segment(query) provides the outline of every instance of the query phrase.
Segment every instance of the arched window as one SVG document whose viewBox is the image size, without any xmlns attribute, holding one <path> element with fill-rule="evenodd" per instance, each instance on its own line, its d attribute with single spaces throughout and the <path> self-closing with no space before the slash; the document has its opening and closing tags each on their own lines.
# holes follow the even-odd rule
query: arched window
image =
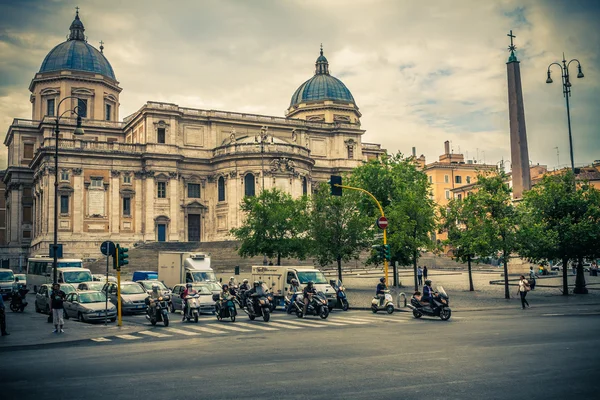
<svg viewBox="0 0 600 400">
<path fill-rule="evenodd" d="M 221 202 L 225 201 L 225 182 L 224 177 L 219 177 L 218 182 L 218 201 Z"/>
<path fill-rule="evenodd" d="M 255 196 L 255 178 L 253 174 L 249 173 L 244 177 L 245 195 L 246 196 L 250 197 Z"/>
<path fill-rule="evenodd" d="M 303 177 L 302 184 L 303 195 L 307 195 L 308 189 L 307 182 L 307 178 L 305 177 Z"/>
</svg>

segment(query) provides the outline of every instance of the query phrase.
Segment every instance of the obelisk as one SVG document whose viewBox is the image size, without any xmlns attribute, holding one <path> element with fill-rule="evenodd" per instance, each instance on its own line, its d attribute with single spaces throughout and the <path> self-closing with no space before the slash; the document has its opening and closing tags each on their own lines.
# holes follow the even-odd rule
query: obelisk
<svg viewBox="0 0 600 400">
<path fill-rule="evenodd" d="M 510 124 L 511 164 L 512 162 L 512 181 L 513 199 L 518 199 L 522 198 L 523 192 L 531 188 L 531 183 L 525 119 L 521 80 L 519 61 L 517 59 L 515 52 L 516 47 L 513 43 L 514 36 L 511 31 L 507 36 L 510 36 L 511 43 L 508 48 L 510 52 L 510 56 L 507 63 L 508 87 L 509 118 Z"/>
</svg>

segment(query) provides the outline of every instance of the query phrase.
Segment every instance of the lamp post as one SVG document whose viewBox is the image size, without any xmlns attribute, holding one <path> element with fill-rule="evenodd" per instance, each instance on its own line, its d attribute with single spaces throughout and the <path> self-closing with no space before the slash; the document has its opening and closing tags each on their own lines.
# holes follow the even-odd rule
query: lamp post
<svg viewBox="0 0 600 400">
<path fill-rule="evenodd" d="M 265 183 L 264 162 L 264 145 L 268 138 L 268 126 L 263 126 L 260 131 L 260 135 L 255 137 L 256 142 L 260 143 L 261 155 L 261 177 L 262 181 L 261 190 L 261 194 L 264 190 Z M 263 256 L 263 265 L 267 265 L 267 258 L 265 253 Z M 273 138 L 271 136 L 271 142 L 273 142 Z"/>
<path fill-rule="evenodd" d="M 567 117 L 569 138 L 571 165 L 573 173 L 575 173 L 573 150 L 571 126 L 569 99 L 571 95 L 571 85 L 569 71 L 570 64 L 575 61 L 577 63 L 578 71 L 577 78 L 583 78 L 584 76 L 579 60 L 573 59 L 567 63 L 563 52 L 562 66 L 559 62 L 553 62 L 548 66 L 546 83 L 550 84 L 552 81 L 550 68 L 554 65 L 558 65 L 561 71 L 563 90 L 563 94 L 566 100 Z"/>
<path fill-rule="evenodd" d="M 77 115 L 77 120 L 76 127 L 74 131 L 74 135 L 83 135 L 84 131 L 82 127 L 82 119 L 79 113 L 79 104 L 80 99 L 74 96 L 67 96 L 58 103 L 56 110 L 57 115 L 55 121 L 55 143 L 54 166 L 55 170 L 54 193 L 54 219 L 53 256 L 53 283 L 57 283 L 58 248 L 58 175 L 58 159 L 59 137 L 59 124 L 64 115 L 68 113 L 73 113 Z M 77 99 L 78 103 L 73 109 L 69 109 L 60 114 L 59 115 L 60 106 L 66 99 Z"/>
</svg>

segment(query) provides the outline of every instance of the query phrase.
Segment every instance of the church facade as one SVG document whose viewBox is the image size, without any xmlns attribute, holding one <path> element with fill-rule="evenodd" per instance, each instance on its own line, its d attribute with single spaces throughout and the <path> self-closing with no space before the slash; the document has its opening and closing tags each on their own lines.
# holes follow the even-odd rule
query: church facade
<svg viewBox="0 0 600 400">
<path fill-rule="evenodd" d="M 359 110 L 351 93 L 343 83 L 329 74 L 329 65 L 322 50 L 316 61 L 314 75 L 296 90 L 284 117 L 188 108 L 166 103 L 148 102 L 131 115 L 119 120 L 119 96 L 122 90 L 102 47 L 98 50 L 85 41 L 84 26 L 77 14 L 67 39 L 49 52 L 30 84 L 32 120 L 15 119 L 7 132 L 4 142 L 8 149 L 8 167 L 4 173 L 6 226 L 0 256 L 14 267 L 24 258 L 34 255 L 47 255 L 53 239 L 55 175 L 54 162 L 56 117 L 60 116 L 58 148 L 58 242 L 64 244 L 64 257 L 98 257 L 101 242 L 111 240 L 125 245 L 156 241 L 187 242 L 221 241 L 230 239 L 229 230 L 242 224 L 243 216 L 239 206 L 244 197 L 257 195 L 263 189 L 279 188 L 295 197 L 311 193 L 313 185 L 328 180 L 330 175 L 350 171 L 368 159 L 379 157 L 384 151 L 379 144 L 364 143 Z M 75 136 L 76 118 L 70 111 L 76 108 L 83 120 L 84 136 Z"/>
</svg>

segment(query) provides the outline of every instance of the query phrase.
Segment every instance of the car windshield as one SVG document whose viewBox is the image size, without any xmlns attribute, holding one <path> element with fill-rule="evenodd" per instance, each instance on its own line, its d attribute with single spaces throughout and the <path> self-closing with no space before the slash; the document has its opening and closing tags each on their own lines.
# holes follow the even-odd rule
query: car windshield
<svg viewBox="0 0 600 400">
<path fill-rule="evenodd" d="M 142 284 L 146 290 L 152 290 L 152 285 L 156 284 L 157 285 L 159 286 L 159 290 L 168 290 L 168 289 L 164 284 L 164 283 L 160 281 L 156 281 L 152 280 L 153 281 L 143 281 L 137 282 Z"/>
<path fill-rule="evenodd" d="M 96 290 L 101 291 L 104 285 L 102 282 L 88 282 L 84 285 L 88 288 L 85 290 Z"/>
<path fill-rule="evenodd" d="M 26 279 L 26 275 L 24 274 L 16 274 L 14 275 L 15 279 L 17 278 L 21 281 L 25 281 Z"/>
<path fill-rule="evenodd" d="M 93 303 L 103 302 L 107 301 L 105 295 L 101 292 L 94 292 L 92 293 L 81 293 L 79 296 L 79 302 L 82 303 Z"/>
<path fill-rule="evenodd" d="M 301 272 L 298 272 L 298 277 L 300 284 L 306 284 L 310 281 L 314 282 L 316 284 L 326 284 L 328 283 L 323 273 L 319 271 L 305 271 Z"/>
<path fill-rule="evenodd" d="M 222 290 L 220 285 L 218 283 L 214 282 L 206 282 L 201 285 L 210 289 L 208 290 L 214 291 L 212 292 L 219 291 L 219 292 Z"/>
<path fill-rule="evenodd" d="M 60 290 L 61 290 L 66 294 L 68 294 L 76 291 L 75 287 L 69 284 L 60 284 Z M 50 285 L 49 290 L 50 291 L 52 291 L 52 287 Z"/>
<path fill-rule="evenodd" d="M 207 285 L 193 285 L 193 288 L 197 290 L 199 294 L 212 294 L 212 289 Z"/>
<path fill-rule="evenodd" d="M 90 272 L 88 271 L 63 271 L 63 280 L 68 283 L 78 283 L 92 281 L 93 279 Z"/>
<path fill-rule="evenodd" d="M 14 281 L 14 273 L 11 271 L 0 271 L 0 281 Z"/>
<path fill-rule="evenodd" d="M 82 263 L 80 262 L 58 262 L 57 265 L 58 268 L 82 268 Z"/>
<path fill-rule="evenodd" d="M 211 271 L 194 271 L 196 272 L 192 272 L 193 278 L 195 282 L 210 281 L 214 282 L 215 280 L 216 282 L 216 275 Z"/>
<path fill-rule="evenodd" d="M 121 294 L 142 294 L 147 292 L 138 284 L 124 284 L 126 285 L 121 285 Z"/>
</svg>

